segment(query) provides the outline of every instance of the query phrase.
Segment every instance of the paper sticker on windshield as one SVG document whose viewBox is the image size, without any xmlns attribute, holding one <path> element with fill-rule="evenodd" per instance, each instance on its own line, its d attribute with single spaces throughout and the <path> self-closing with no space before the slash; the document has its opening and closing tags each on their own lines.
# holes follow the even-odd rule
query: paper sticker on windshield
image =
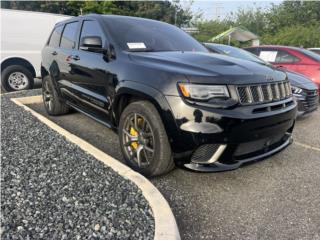
<svg viewBox="0 0 320 240">
<path fill-rule="evenodd" d="M 270 62 L 275 62 L 277 54 L 277 51 L 261 51 L 259 57 L 265 61 Z"/>
<path fill-rule="evenodd" d="M 132 43 L 127 43 L 128 48 L 131 49 L 146 49 L 146 47 L 144 43 L 142 42 L 130 42 Z"/>
</svg>

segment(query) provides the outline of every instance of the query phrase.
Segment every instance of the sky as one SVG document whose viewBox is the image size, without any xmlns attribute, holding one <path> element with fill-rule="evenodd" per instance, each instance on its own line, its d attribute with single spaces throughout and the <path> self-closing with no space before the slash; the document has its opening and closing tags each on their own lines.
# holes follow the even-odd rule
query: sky
<svg viewBox="0 0 320 240">
<path fill-rule="evenodd" d="M 224 18 L 229 14 L 232 12 L 236 12 L 238 8 L 242 8 L 259 7 L 267 9 L 267 8 L 271 6 L 271 3 L 278 4 L 282 2 L 281 0 L 267 1 L 258 0 L 254 1 L 244 1 L 236 0 L 238 1 L 230 0 L 210 0 L 212 1 L 206 0 L 207 1 L 199 0 L 194 0 L 194 1 L 191 8 L 193 12 L 197 12 L 202 11 L 203 13 L 203 18 L 207 20 L 212 20 L 217 19 L 219 15 L 221 17 L 219 18 Z"/>
</svg>

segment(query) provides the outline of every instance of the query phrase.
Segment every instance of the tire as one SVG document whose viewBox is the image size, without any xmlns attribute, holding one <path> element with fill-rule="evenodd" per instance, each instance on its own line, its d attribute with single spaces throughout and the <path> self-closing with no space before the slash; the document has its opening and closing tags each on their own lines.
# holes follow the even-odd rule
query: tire
<svg viewBox="0 0 320 240">
<path fill-rule="evenodd" d="M 34 78 L 32 74 L 26 67 L 19 65 L 12 65 L 7 67 L 2 71 L 1 76 L 1 88 L 6 91 L 9 92 L 17 91 L 22 90 L 32 89 L 34 85 Z M 15 81 L 17 81 L 17 84 L 15 84 Z"/>
<path fill-rule="evenodd" d="M 122 153 L 127 164 L 135 170 L 148 177 L 161 175 L 167 173 L 173 169 L 175 165 L 174 163 L 173 156 L 167 135 L 160 116 L 154 105 L 147 101 L 137 101 L 128 105 L 121 114 L 119 126 L 119 136 Z M 153 150 L 152 157 L 150 157 L 151 153 L 144 150 L 142 158 L 144 154 L 146 160 L 146 153 L 150 158 L 147 164 L 144 166 L 139 165 L 137 161 L 130 157 L 130 149 L 134 151 L 132 144 L 128 146 L 126 139 L 129 140 L 128 133 L 132 136 L 127 127 L 129 123 L 133 124 L 133 122 L 129 120 L 137 115 L 138 123 L 143 117 L 143 122 L 150 127 L 145 127 L 145 129 L 150 129 L 145 131 L 146 135 L 150 135 L 148 141 L 142 141 L 146 144 L 152 143 Z M 140 131 L 136 131 L 139 136 L 145 134 Z M 136 149 L 142 146 L 137 142 Z M 151 142 L 150 133 L 154 134 Z M 148 148 L 152 148 L 149 145 Z"/>
<path fill-rule="evenodd" d="M 48 75 L 43 78 L 42 85 L 42 94 L 44 106 L 48 114 L 54 116 L 61 115 L 65 114 L 69 112 L 69 108 L 65 103 L 60 100 L 59 96 L 50 76 Z"/>
</svg>

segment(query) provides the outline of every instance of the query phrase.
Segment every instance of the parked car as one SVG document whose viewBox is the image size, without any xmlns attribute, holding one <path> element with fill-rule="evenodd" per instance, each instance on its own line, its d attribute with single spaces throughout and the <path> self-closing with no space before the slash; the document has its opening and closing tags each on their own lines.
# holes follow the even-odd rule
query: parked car
<svg viewBox="0 0 320 240">
<path fill-rule="evenodd" d="M 320 54 L 320 48 L 309 48 L 307 49 L 318 54 Z"/>
<path fill-rule="evenodd" d="M 2 26 L 1 31 L 1 80 L 1 89 L 7 91 L 12 91 L 23 90 L 33 88 L 34 82 L 34 78 L 41 76 L 40 70 L 41 58 L 41 50 L 45 44 L 52 29 L 57 22 L 69 18 L 68 16 L 28 11 L 1 9 L 0 12 Z"/>
<path fill-rule="evenodd" d="M 293 95 L 296 99 L 298 103 L 298 110 L 297 115 L 304 115 L 312 112 L 317 110 L 319 104 L 318 89 L 317 85 L 314 84 L 310 79 L 303 75 L 289 70 L 286 70 L 287 75 L 289 80 L 291 84 Z M 272 65 L 253 54 L 249 52 L 239 48 L 227 45 L 211 43 L 204 43 L 205 46 L 212 52 L 220 54 L 224 54 L 233 57 L 245 60 L 252 61 L 265 65 L 273 66 Z"/>
<path fill-rule="evenodd" d="M 273 64 L 273 65 L 287 69 L 296 72 L 300 73 L 306 76 L 312 80 L 318 87 L 318 92 L 320 96 L 320 55 L 310 51 L 302 48 L 283 46 L 275 46 L 269 45 L 271 46 L 262 46 L 246 48 L 244 49 L 258 56 L 262 59 Z"/>
<path fill-rule="evenodd" d="M 267 157 L 287 147 L 291 142 L 291 134 L 295 123 L 296 103 L 293 99 L 290 84 L 284 72 L 267 66 L 226 56 L 210 54 L 206 48 L 182 30 L 169 24 L 149 19 L 121 16 L 92 14 L 73 18 L 56 25 L 42 53 L 43 100 L 46 111 L 51 115 L 65 114 L 73 108 L 116 130 L 119 135 L 121 149 L 125 160 L 129 166 L 147 176 L 163 174 L 173 169 L 175 162 L 193 170 L 204 171 L 218 171 L 236 169 L 244 163 Z"/>
</svg>

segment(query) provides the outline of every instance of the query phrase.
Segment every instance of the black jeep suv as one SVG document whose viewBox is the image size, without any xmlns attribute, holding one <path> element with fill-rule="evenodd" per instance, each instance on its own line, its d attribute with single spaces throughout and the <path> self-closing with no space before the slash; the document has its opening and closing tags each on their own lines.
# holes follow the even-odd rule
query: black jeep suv
<svg viewBox="0 0 320 240">
<path fill-rule="evenodd" d="M 174 166 L 175 162 L 193 170 L 206 171 L 217 171 L 234 169 L 245 163 L 263 158 L 282 150 L 291 143 L 291 133 L 295 122 L 296 104 L 292 97 L 291 88 L 285 73 L 275 68 L 247 61 L 238 60 L 227 56 L 210 54 L 205 47 L 177 27 L 165 23 L 147 19 L 121 16 L 103 15 L 88 15 L 73 18 L 57 24 L 42 52 L 43 99 L 46 110 L 51 115 L 65 114 L 72 108 L 84 113 L 105 125 L 118 131 L 122 152 L 128 165 L 147 176 L 153 176 L 169 172 Z"/>
</svg>

